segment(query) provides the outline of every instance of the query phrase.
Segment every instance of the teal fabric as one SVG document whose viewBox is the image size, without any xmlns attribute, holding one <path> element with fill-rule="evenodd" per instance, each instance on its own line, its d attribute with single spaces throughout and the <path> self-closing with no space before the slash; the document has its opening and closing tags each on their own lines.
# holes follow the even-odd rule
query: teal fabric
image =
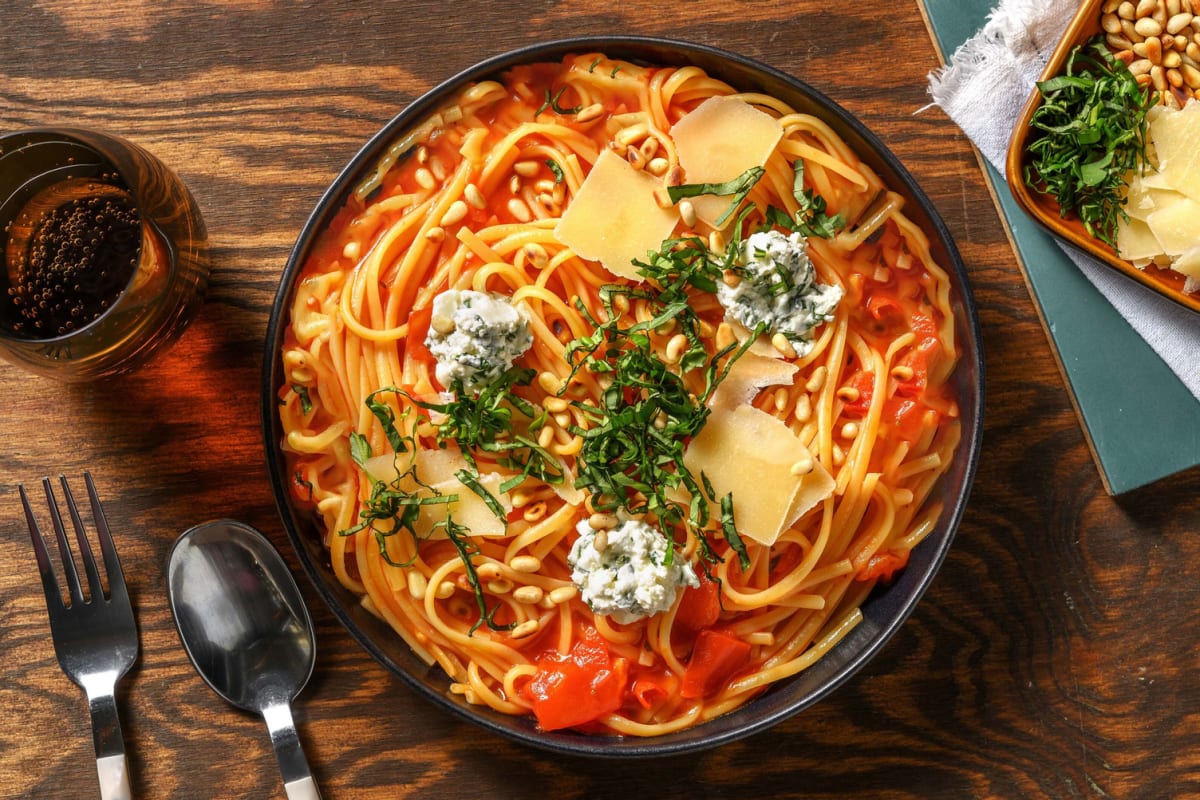
<svg viewBox="0 0 1200 800">
<path fill-rule="evenodd" d="M 1068 380 L 1107 488 L 1117 495 L 1200 463 L 1200 403 L 1152 350 L 1059 249 L 1052 237 L 1024 214 L 1013 199 L 1002 176 L 988 164 L 986 169 L 1017 247 L 1033 293 Z M 946 59 L 985 23 L 988 14 L 999 0 L 923 0 L 938 45 Z"/>
</svg>

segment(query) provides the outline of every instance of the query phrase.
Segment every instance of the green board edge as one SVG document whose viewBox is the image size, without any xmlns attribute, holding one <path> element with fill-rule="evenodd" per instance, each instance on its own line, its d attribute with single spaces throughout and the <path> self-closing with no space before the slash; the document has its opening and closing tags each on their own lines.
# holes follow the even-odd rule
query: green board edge
<svg viewBox="0 0 1200 800">
<path fill-rule="evenodd" d="M 988 163 L 984 167 L 1017 250 L 1019 259 L 1066 378 L 1107 490 L 1114 495 L 1124 493 L 1200 463 L 1200 402 L 1072 262 L 1049 235 L 1026 216 L 1013 199 L 1003 176 Z M 938 46 L 946 59 L 984 24 L 997 0 L 924 0 L 923 5 Z"/>
</svg>

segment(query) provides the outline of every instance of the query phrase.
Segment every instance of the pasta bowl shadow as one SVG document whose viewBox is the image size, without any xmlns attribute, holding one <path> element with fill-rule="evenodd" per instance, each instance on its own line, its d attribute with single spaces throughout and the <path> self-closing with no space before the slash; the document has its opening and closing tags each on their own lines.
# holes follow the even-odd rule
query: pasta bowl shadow
<svg viewBox="0 0 1200 800">
<path fill-rule="evenodd" d="M 948 551 L 967 502 L 980 444 L 984 372 L 977 316 L 963 264 L 946 226 L 914 179 L 874 134 L 845 110 L 805 82 L 746 58 L 703 45 L 655 38 L 613 36 L 552 41 L 497 56 L 464 71 L 423 95 L 386 124 L 352 159 L 321 198 L 299 236 L 282 276 L 270 317 L 263 370 L 262 421 L 271 482 L 285 529 L 304 569 L 320 595 L 346 629 L 381 665 L 430 702 L 487 730 L 534 747 L 567 754 L 619 758 L 668 756 L 715 747 L 762 731 L 810 707 L 842 685 L 878 653 L 903 624 L 933 580 Z M 962 352 L 952 385 L 963 428 L 951 468 L 941 477 L 930 499 L 944 504 L 935 528 L 913 551 L 907 566 L 892 583 L 875 591 L 862 606 L 863 622 L 808 670 L 778 684 L 734 711 L 687 729 L 652 738 L 587 735 L 571 731 L 540 731 L 532 717 L 513 717 L 471 704 L 449 690 L 450 683 L 440 668 L 426 666 L 386 624 L 363 608 L 357 596 L 337 582 L 312 514 L 293 500 L 288 469 L 281 443 L 284 434 L 277 403 L 286 377 L 280 355 L 299 274 L 321 232 L 330 224 L 355 187 L 398 139 L 436 110 L 466 84 L 493 77 L 518 64 L 553 60 L 583 52 L 599 52 L 629 61 L 653 64 L 693 64 L 742 91 L 767 92 L 829 124 L 905 201 L 905 211 L 930 237 L 932 254 L 951 276 L 953 309 Z"/>
</svg>

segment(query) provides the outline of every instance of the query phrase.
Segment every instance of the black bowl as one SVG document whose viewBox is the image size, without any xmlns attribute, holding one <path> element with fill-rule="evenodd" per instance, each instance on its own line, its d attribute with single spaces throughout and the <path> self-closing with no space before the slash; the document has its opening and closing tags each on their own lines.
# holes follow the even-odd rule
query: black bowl
<svg viewBox="0 0 1200 800">
<path fill-rule="evenodd" d="M 271 314 L 264 361 L 262 409 L 266 450 L 274 493 L 287 533 L 308 575 L 337 618 L 372 656 L 409 686 L 435 704 L 489 730 L 529 745 L 569 754 L 614 757 L 666 756 L 714 747 L 762 731 L 816 703 L 846 681 L 882 648 L 914 609 L 944 559 L 965 506 L 975 470 L 981 432 L 983 365 L 977 316 L 961 259 L 943 222 L 913 178 L 875 136 L 846 111 L 804 82 L 752 60 L 707 46 L 655 38 L 616 36 L 558 40 L 517 50 L 484 61 L 427 92 L 386 124 L 354 157 L 324 194 L 299 236 L 283 274 Z M 650 739 L 590 736 L 568 731 L 542 732 L 530 717 L 512 717 L 470 704 L 448 691 L 449 681 L 439 668 L 426 666 L 388 626 L 363 609 L 355 596 L 337 582 L 310 515 L 292 506 L 276 404 L 283 377 L 279 353 L 296 277 L 317 238 L 370 167 L 407 129 L 424 119 L 466 83 L 487 79 L 521 63 L 561 60 L 566 54 L 595 51 L 626 60 L 651 64 L 695 64 L 740 90 L 766 92 L 824 120 L 895 190 L 907 197 L 905 212 L 930 235 L 933 255 L 953 278 L 953 304 L 963 353 L 954 379 L 964 432 L 952 467 L 933 492 L 945 505 L 936 529 L 913 552 L 907 567 L 892 584 L 874 593 L 862 607 L 863 622 L 818 663 L 727 715 L 682 731 Z"/>
</svg>

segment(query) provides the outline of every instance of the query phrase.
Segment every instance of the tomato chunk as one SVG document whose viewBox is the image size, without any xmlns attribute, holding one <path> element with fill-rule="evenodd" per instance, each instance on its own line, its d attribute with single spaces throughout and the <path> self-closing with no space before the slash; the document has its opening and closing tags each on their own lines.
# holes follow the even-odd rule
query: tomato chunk
<svg viewBox="0 0 1200 800">
<path fill-rule="evenodd" d="M 625 658 L 613 658 L 602 638 L 589 628 L 566 655 L 551 651 L 538 659 L 538 672 L 533 675 L 527 688 L 535 715 L 541 728 L 548 731 L 584 725 L 618 709 L 622 705 L 628 680 L 629 664 Z"/>
<path fill-rule="evenodd" d="M 882 582 L 889 582 L 894 576 L 896 572 L 901 570 L 906 566 L 909 559 L 909 550 L 899 551 L 888 550 L 872 555 L 868 561 L 859 571 L 856 575 L 856 580 L 867 581 L 878 579 Z"/>
<path fill-rule="evenodd" d="M 674 627 L 693 632 L 712 626 L 718 619 L 721 609 L 718 594 L 718 584 L 707 576 L 703 570 L 697 570 L 699 587 L 686 587 L 674 618 Z"/>
<path fill-rule="evenodd" d="M 681 696 L 688 698 L 706 697 L 720 690 L 736 672 L 748 663 L 751 648 L 750 644 L 726 631 L 711 628 L 700 631 L 682 681 Z"/>
<path fill-rule="evenodd" d="M 406 352 L 417 362 L 427 365 L 432 373 L 437 361 L 425 343 L 432 317 L 432 303 L 423 308 L 413 310 L 410 315 L 408 323 L 409 327 L 405 343 Z"/>
</svg>

